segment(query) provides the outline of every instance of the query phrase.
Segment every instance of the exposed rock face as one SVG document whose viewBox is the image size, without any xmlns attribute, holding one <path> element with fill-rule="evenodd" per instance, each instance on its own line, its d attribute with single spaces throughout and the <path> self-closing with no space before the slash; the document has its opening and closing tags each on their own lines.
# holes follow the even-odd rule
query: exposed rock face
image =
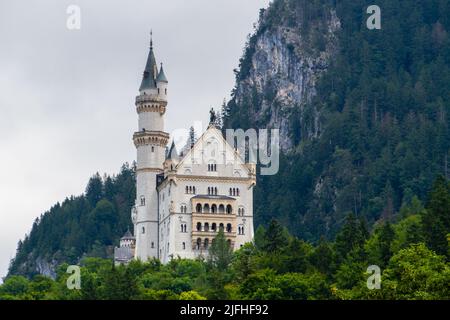
<svg viewBox="0 0 450 320">
<path fill-rule="evenodd" d="M 264 124 L 263 128 L 280 128 L 280 143 L 283 151 L 288 151 L 295 145 L 292 136 L 292 123 L 293 117 L 299 117 L 298 121 L 302 123 L 304 108 L 316 93 L 316 84 L 323 72 L 327 70 L 330 61 L 337 48 L 337 32 L 340 28 L 340 22 L 334 10 L 330 9 L 325 19 L 312 20 L 307 30 L 300 30 L 300 25 L 289 25 L 288 21 L 281 20 L 279 24 L 267 26 L 268 12 L 262 15 L 257 32 L 250 40 L 243 63 L 250 63 L 245 71 L 241 64 L 241 72 L 238 76 L 234 98 L 234 102 L 239 106 L 248 105 L 254 118 L 253 126 L 258 129 L 260 124 Z M 304 134 L 309 138 L 318 136 L 320 132 L 319 111 L 313 109 L 314 123 L 308 127 Z"/>
</svg>

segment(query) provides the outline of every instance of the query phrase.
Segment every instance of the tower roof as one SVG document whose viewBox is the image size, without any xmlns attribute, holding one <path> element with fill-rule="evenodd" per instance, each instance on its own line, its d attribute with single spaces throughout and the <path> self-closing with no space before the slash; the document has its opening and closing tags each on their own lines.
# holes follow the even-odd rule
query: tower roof
<svg viewBox="0 0 450 320">
<path fill-rule="evenodd" d="M 164 73 L 163 66 L 161 62 L 161 65 L 159 73 L 156 80 L 158 82 L 163 82 L 168 83 L 168 81 Z"/>
<path fill-rule="evenodd" d="M 178 158 L 178 152 L 177 154 L 176 147 L 174 142 L 173 140 L 171 146 L 167 155 L 167 157 L 166 159 L 178 160 L 179 156 Z"/>
<path fill-rule="evenodd" d="M 155 56 L 153 50 L 153 43 L 151 38 L 150 43 L 150 49 L 147 60 L 140 88 L 139 90 L 149 89 L 156 88 L 156 79 L 158 75 L 158 68 L 156 62 Z"/>
<path fill-rule="evenodd" d="M 123 240 L 128 239 L 134 239 L 134 237 L 128 229 L 127 231 L 121 239 Z"/>
</svg>

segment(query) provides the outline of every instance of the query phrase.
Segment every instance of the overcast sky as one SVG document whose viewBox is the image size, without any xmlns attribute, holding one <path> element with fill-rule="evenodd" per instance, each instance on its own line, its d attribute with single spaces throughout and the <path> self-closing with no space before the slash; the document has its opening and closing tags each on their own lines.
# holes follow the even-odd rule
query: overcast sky
<svg viewBox="0 0 450 320">
<path fill-rule="evenodd" d="M 158 63 L 162 61 L 169 81 L 169 103 L 166 115 L 166 131 L 171 132 L 179 128 L 187 128 L 196 121 L 208 122 L 208 108 L 220 106 L 224 98 L 228 98 L 234 83 L 233 69 L 237 67 L 246 39 L 258 17 L 259 9 L 268 5 L 269 0 L 136 0 L 122 1 L 100 0 L 44 0 L 38 1 L 0 0 L 0 277 L 6 275 L 9 262 L 14 255 L 18 240 L 28 233 L 35 218 L 66 197 L 83 193 L 89 177 L 95 172 L 115 174 L 124 162 L 132 162 L 136 156 L 131 137 L 137 126 L 137 117 L 134 104 L 148 52 L 150 28 L 152 29 L 155 52 Z M 81 10 L 81 30 L 68 30 L 66 26 L 68 15 L 66 11 L 69 5 L 78 5 Z"/>
</svg>

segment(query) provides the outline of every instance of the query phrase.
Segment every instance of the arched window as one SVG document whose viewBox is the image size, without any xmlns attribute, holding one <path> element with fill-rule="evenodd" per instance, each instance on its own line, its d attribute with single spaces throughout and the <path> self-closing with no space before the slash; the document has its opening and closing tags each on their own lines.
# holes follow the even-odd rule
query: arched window
<svg viewBox="0 0 450 320">
<path fill-rule="evenodd" d="M 229 191 L 229 195 L 232 196 L 232 188 L 230 188 Z"/>
<path fill-rule="evenodd" d="M 192 193 L 192 186 L 190 186 L 189 189 L 189 193 Z"/>
<path fill-rule="evenodd" d="M 201 223 L 199 222 L 198 221 L 196 228 L 197 226 L 197 231 L 201 231 L 202 227 Z"/>
<path fill-rule="evenodd" d="M 196 207 L 196 211 L 197 213 L 201 213 L 202 211 L 202 205 L 201 204 L 197 204 Z"/>
<path fill-rule="evenodd" d="M 233 213 L 232 212 L 232 206 L 231 205 L 227 205 L 226 209 L 226 213 L 229 214 Z"/>
<path fill-rule="evenodd" d="M 225 224 L 221 223 L 219 225 L 219 230 L 223 230 L 222 231 L 224 230 L 224 225 Z"/>
<path fill-rule="evenodd" d="M 208 190 L 208 195 L 212 194 L 211 193 L 210 188 L 209 186 L 207 190 Z"/>
<path fill-rule="evenodd" d="M 186 248 L 186 243 L 184 242 L 183 241 L 182 246 L 183 250 L 187 249 Z"/>
<path fill-rule="evenodd" d="M 193 188 L 193 194 L 196 194 L 196 189 L 194 185 Z"/>
<path fill-rule="evenodd" d="M 184 224 L 184 231 L 186 234 L 187 230 L 187 226 L 188 225 Z"/>
<path fill-rule="evenodd" d="M 237 188 L 236 193 L 237 196 L 239 196 L 239 188 Z"/>
<path fill-rule="evenodd" d="M 244 235 L 245 234 L 244 230 L 244 226 L 241 226 L 241 234 Z"/>
<path fill-rule="evenodd" d="M 227 229 L 227 232 L 230 232 L 228 233 L 232 232 L 232 226 L 229 222 L 227 225 L 226 231 Z"/>
<path fill-rule="evenodd" d="M 223 204 L 220 204 L 219 207 L 218 213 L 221 214 L 223 214 L 225 212 L 225 208 Z"/>
<path fill-rule="evenodd" d="M 216 186 L 214 190 L 215 195 L 219 194 L 218 193 L 218 190 Z"/>
<path fill-rule="evenodd" d="M 184 226 L 185 225 L 181 224 L 181 232 L 184 232 Z"/>
<path fill-rule="evenodd" d="M 213 232 L 216 232 L 217 228 L 217 227 L 216 223 L 212 223 L 212 227 L 211 228 Z"/>
<path fill-rule="evenodd" d="M 186 195 L 188 192 L 188 186 L 186 186 L 185 191 Z"/>
<path fill-rule="evenodd" d="M 204 230 L 205 232 L 209 232 L 209 223 L 205 223 L 204 226 Z"/>
<path fill-rule="evenodd" d="M 154 242 L 151 242 L 151 248 L 154 249 Z"/>
<path fill-rule="evenodd" d="M 209 244 L 209 240 L 207 237 L 204 241 L 204 248 L 207 249 L 208 249 Z"/>
<path fill-rule="evenodd" d="M 154 152 L 154 146 L 151 147 L 151 152 Z"/>
<path fill-rule="evenodd" d="M 145 227 L 142 227 L 142 234 L 145 234 Z"/>
<path fill-rule="evenodd" d="M 199 237 L 196 242 L 196 246 L 197 250 L 200 250 L 201 244 L 201 240 Z"/>
<path fill-rule="evenodd" d="M 217 205 L 215 204 L 214 203 L 211 207 L 211 213 L 217 213 Z"/>
<path fill-rule="evenodd" d="M 204 207 L 204 211 L 203 209 L 204 213 L 210 213 L 210 209 L 209 204 L 205 204 Z"/>
<path fill-rule="evenodd" d="M 167 89 L 165 89 L 165 93 L 167 96 Z"/>
</svg>

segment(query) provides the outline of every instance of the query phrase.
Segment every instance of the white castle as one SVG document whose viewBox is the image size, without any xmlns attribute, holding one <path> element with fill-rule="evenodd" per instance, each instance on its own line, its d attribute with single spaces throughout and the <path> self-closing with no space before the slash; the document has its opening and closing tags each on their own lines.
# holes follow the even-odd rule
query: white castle
<svg viewBox="0 0 450 320">
<path fill-rule="evenodd" d="M 129 232 L 122 238 L 120 247 L 115 249 L 115 263 L 126 263 L 133 258 L 145 261 L 150 258 L 158 258 L 165 264 L 172 258 L 194 258 L 208 255 L 208 249 L 220 229 L 224 229 L 224 234 L 234 251 L 253 239 L 253 188 L 256 183 L 256 171 L 255 164 L 243 162 L 237 150 L 227 143 L 220 130 L 215 127 L 213 117 L 207 129 L 197 140 L 189 139 L 182 153 L 178 155 L 173 141 L 168 151 L 169 134 L 164 131 L 164 117 L 168 102 L 168 82 L 162 67 L 158 70 L 151 40 L 149 53 L 142 81 L 135 104 L 139 119 L 138 124 L 138 131 L 134 133 L 133 140 L 137 150 L 136 187 L 136 202 L 131 214 L 134 227 L 134 238 Z"/>
</svg>

